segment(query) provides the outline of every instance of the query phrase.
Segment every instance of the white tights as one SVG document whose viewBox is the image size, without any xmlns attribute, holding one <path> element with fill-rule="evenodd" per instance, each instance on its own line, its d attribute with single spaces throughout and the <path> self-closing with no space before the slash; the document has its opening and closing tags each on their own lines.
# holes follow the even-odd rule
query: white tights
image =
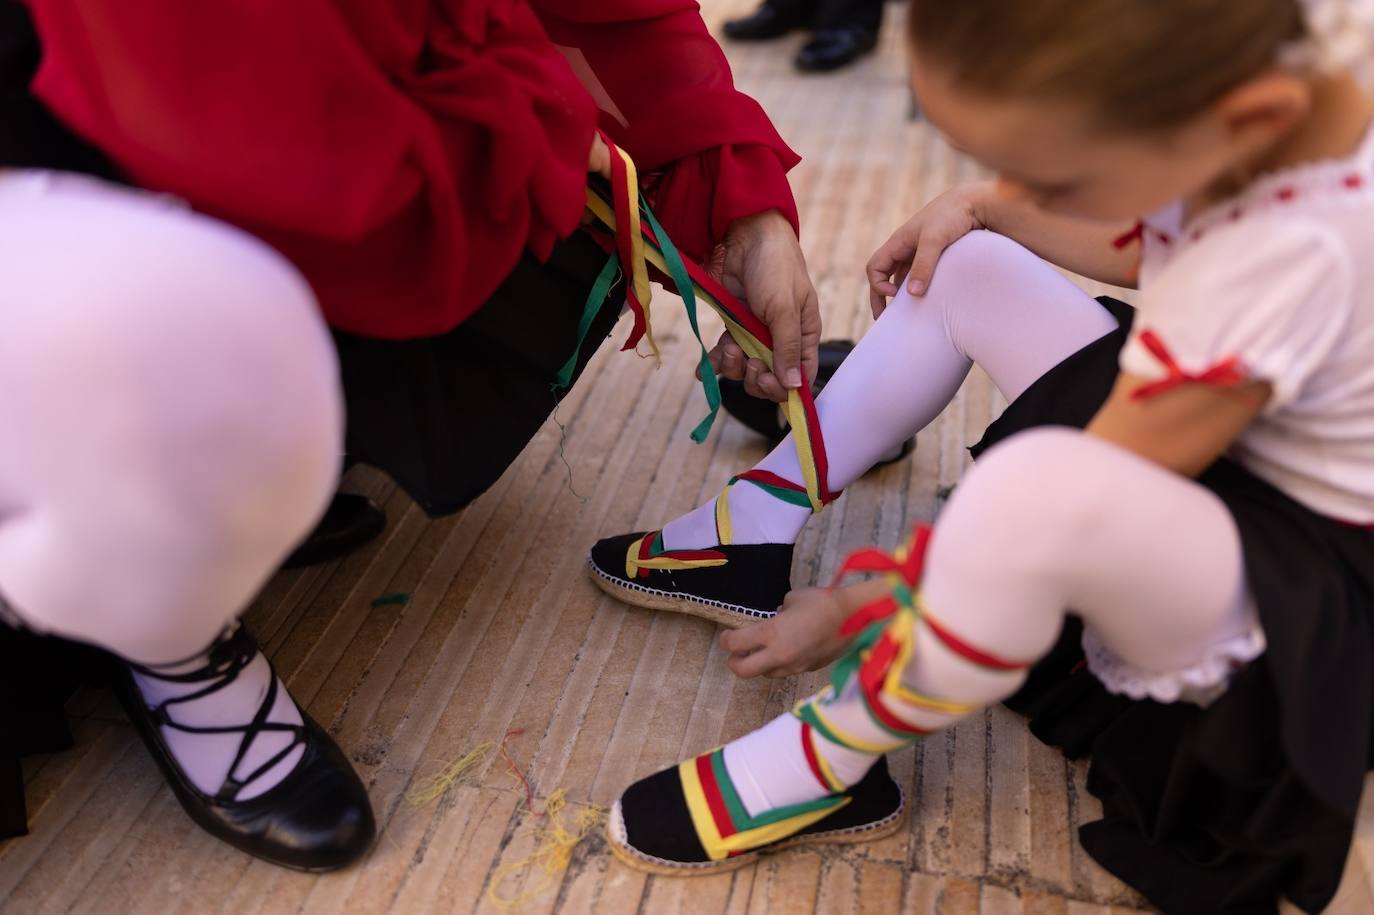
<svg viewBox="0 0 1374 915">
<path fill-rule="evenodd" d="M 1026 249 L 1001 236 L 980 230 L 965 237 L 945 251 L 927 294 L 917 299 L 902 289 L 817 397 L 817 410 L 829 460 L 829 487 L 839 492 L 870 469 L 878 459 L 936 418 L 952 399 L 975 362 L 987 372 L 1007 400 L 1013 400 L 1049 368 L 1116 327 L 1114 319 L 1081 290 Z M 808 509 L 781 503 L 753 485 L 730 486 L 729 499 L 736 543 L 793 543 L 811 515 Z M 670 549 L 704 548 L 716 544 L 713 501 L 663 527 L 665 546 Z M 786 439 L 757 466 L 798 482 L 802 475 L 791 439 Z"/>
<path fill-rule="evenodd" d="M 342 447 L 342 409 L 333 347 L 308 286 L 280 257 L 250 237 L 163 200 L 76 176 L 0 170 L 0 596 L 30 629 L 92 643 L 138 663 L 157 665 L 192 659 L 241 613 L 252 596 L 322 512 L 336 482 Z M 176 707 L 175 718 L 193 726 L 248 722 L 269 682 L 267 663 L 259 656 L 230 688 Z M 179 758 L 203 790 L 216 791 L 228 764 L 217 747 L 237 744 L 237 736 L 204 737 L 166 731 Z M 150 702 L 191 691 L 159 680 L 138 680 Z M 278 734 L 259 737 L 242 772 L 273 753 Z M 271 720 L 301 720 L 288 698 Z M 196 766 L 197 747 L 210 762 Z"/>
<path fill-rule="evenodd" d="M 1257 656 L 1264 646 L 1246 588 L 1238 534 L 1224 504 L 1203 487 L 1078 430 L 1059 428 L 1026 432 L 989 451 L 962 481 L 936 524 L 921 591 L 924 604 L 954 636 L 989 654 L 1031 663 L 1053 646 L 1068 608 L 1085 618 L 1091 668 L 1113 689 L 1143 698 L 1206 701 L 1222 689 L 1232 664 Z M 932 420 L 952 397 L 973 361 L 982 366 L 1010 401 L 1056 363 L 1116 326 L 1100 306 L 1034 255 L 1007 239 L 979 231 L 946 250 L 925 298 L 898 295 L 822 392 L 817 404 L 831 465 L 831 489 L 849 484 L 885 452 Z M 728 746 L 725 760 L 751 812 L 809 799 L 822 793 L 798 752 L 799 721 L 788 714 Z M 981 706 L 1002 700 L 1024 682 L 1022 671 L 997 671 L 973 665 L 919 625 L 912 660 L 902 678 L 910 688 L 933 697 Z M 729 490 L 736 542 L 792 542 L 810 514 L 744 484 Z M 663 529 L 670 548 L 714 544 L 714 528 L 701 524 L 699 509 Z M 847 784 L 860 778 L 874 758 L 819 739 L 817 748 Z M 760 465 L 794 481 L 801 479 L 793 447 L 785 441 Z M 908 720 L 927 730 L 951 724 L 957 715 L 914 708 Z M 852 727 L 861 735 L 873 723 L 856 703 Z M 829 713 L 844 717 L 843 701 Z"/>
</svg>

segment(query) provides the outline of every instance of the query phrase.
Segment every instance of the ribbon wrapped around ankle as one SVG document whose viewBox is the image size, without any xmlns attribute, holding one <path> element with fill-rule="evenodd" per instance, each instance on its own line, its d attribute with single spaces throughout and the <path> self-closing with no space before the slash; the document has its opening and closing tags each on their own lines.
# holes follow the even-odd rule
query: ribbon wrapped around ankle
<svg viewBox="0 0 1374 915">
<path fill-rule="evenodd" d="M 733 544 L 733 525 L 728 498 L 730 488 L 740 482 L 749 482 L 780 501 L 810 510 L 814 513 L 819 510 L 812 502 L 810 494 L 805 486 L 794 483 L 766 470 L 754 468 L 731 478 L 716 500 L 714 512 L 718 542 L 722 545 Z M 842 493 L 835 491 L 824 492 L 822 507 L 837 498 Z"/>
<path fill-rule="evenodd" d="M 972 664 L 988 669 L 1009 672 L 1024 669 L 1027 663 L 1007 660 L 980 649 L 959 638 L 923 607 L 918 592 L 932 530 L 923 524 L 891 555 L 873 547 L 852 553 L 836 575 L 835 585 L 852 573 L 879 572 L 888 576 L 892 592 L 850 614 L 840 632 L 854 638 L 832 672 L 831 683 L 813 698 L 800 702 L 793 713 L 831 742 L 867 753 L 889 752 L 931 732 L 909 720 L 911 710 L 923 710 L 944 715 L 964 715 L 976 710 L 978 706 L 925 695 L 908 688 L 901 680 L 913 654 L 918 626 L 924 624 L 945 647 Z M 867 714 L 891 740 L 880 743 L 858 737 L 840 726 L 826 708 L 841 700 L 855 677 Z"/>
<path fill-rule="evenodd" d="M 619 274 L 626 276 L 626 303 L 634 317 L 634 326 L 623 349 L 635 349 L 641 339 L 646 340 L 655 358 L 659 357 L 650 314 L 649 266 L 656 268 L 658 282 L 681 296 L 700 350 L 699 372 L 710 412 L 692 432 L 693 441 L 704 441 L 721 406 L 720 389 L 698 325 L 697 303 L 702 301 L 720 316 L 732 337 L 750 358 L 757 358 L 773 369 L 772 337 L 764 323 L 704 270 L 677 250 L 639 193 L 636 170 L 629 156 L 602 134 L 611 152 L 612 181 L 608 190 L 600 176 L 592 176 L 587 191 L 587 210 L 591 217 L 612 235 L 611 255 L 592 289 L 582 318 L 577 348 L 558 376 L 556 387 L 566 387 L 574 370 L 584 337 Z M 828 486 L 828 464 L 809 381 L 803 376 L 801 388 L 790 390 L 785 410 L 800 463 L 808 502 L 816 512 L 835 498 Z"/>
</svg>

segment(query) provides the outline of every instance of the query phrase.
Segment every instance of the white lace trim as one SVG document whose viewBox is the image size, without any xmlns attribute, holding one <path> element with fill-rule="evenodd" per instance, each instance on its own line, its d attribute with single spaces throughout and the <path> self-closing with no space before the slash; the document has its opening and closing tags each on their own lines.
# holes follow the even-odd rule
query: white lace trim
<svg viewBox="0 0 1374 915">
<path fill-rule="evenodd" d="M 1130 664 L 1110 649 L 1091 628 L 1084 628 L 1082 642 L 1088 668 L 1108 690 L 1137 700 L 1150 699 L 1163 703 L 1188 702 L 1203 706 L 1208 705 L 1224 693 L 1234 672 L 1264 652 L 1266 645 L 1265 637 L 1257 621 L 1252 621 L 1248 631 L 1211 647 L 1204 658 L 1187 668 L 1168 672 L 1147 671 Z"/>
</svg>

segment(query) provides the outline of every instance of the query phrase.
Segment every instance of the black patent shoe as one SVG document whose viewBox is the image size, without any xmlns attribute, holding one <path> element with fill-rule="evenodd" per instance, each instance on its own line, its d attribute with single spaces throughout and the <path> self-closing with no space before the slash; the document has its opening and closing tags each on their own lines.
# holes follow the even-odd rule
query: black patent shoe
<svg viewBox="0 0 1374 915">
<path fill-rule="evenodd" d="M 718 754 L 719 750 L 686 764 L 665 769 L 630 786 L 612 806 L 607 819 L 607 842 L 614 855 L 632 868 L 654 874 L 677 876 L 707 875 L 740 868 L 767 854 L 807 845 L 864 843 L 892 835 L 905 826 L 906 810 L 903 791 L 890 777 L 885 758 L 881 756 L 861 781 L 842 793 L 793 807 L 793 811 L 775 810 L 751 819 L 717 782 L 721 767 L 698 767 L 692 764 Z M 751 833 L 767 835 L 766 830 L 790 819 L 802 825 L 766 841 L 749 839 Z M 706 774 L 699 778 L 693 769 Z"/>
<path fill-rule="evenodd" d="M 345 555 L 372 540 L 384 530 L 387 518 L 384 511 L 365 496 L 348 493 L 337 493 L 319 524 L 285 561 L 282 567 L 288 569 L 320 563 Z"/>
<path fill-rule="evenodd" d="M 777 445 L 790 432 L 784 416 L 777 403 L 750 395 L 742 382 L 722 377 L 719 382 L 724 410 L 748 428 L 767 439 L 770 445 Z M 848 340 L 821 341 L 818 348 L 818 366 L 816 379 L 812 386 L 813 394 L 818 395 L 857 344 Z M 916 437 L 912 435 L 890 453 L 881 457 L 875 466 L 882 466 L 899 461 L 915 449 Z"/>
<path fill-rule="evenodd" d="M 703 550 L 664 550 L 660 532 L 636 532 L 600 540 L 592 547 L 589 557 L 589 574 L 600 589 L 629 604 L 650 609 L 684 613 L 736 628 L 773 617 L 790 589 L 790 572 L 793 550 L 792 544 L 759 544 L 716 546 Z"/>
<path fill-rule="evenodd" d="M 763 41 L 779 38 L 794 30 L 809 27 L 811 18 L 803 4 L 783 2 L 764 2 L 752 15 L 724 22 L 723 30 L 726 36 L 737 41 Z"/>
<path fill-rule="evenodd" d="M 177 676 L 134 665 L 119 664 L 116 691 L 126 712 L 187 814 L 207 832 L 237 849 L 283 867 L 314 872 L 335 870 L 356 861 L 370 848 L 377 831 L 366 789 L 340 748 L 303 710 L 303 726 L 267 722 L 279 689 L 275 670 L 271 674 L 271 685 L 252 721 L 240 727 L 199 728 L 177 724 L 174 718 L 177 703 L 202 698 L 230 684 L 257 654 L 259 647 L 242 626 L 213 645 L 206 667 Z M 193 733 L 242 733 L 238 753 L 222 787 L 213 797 L 204 793 L 188 780 L 163 738 L 162 726 Z M 253 739 L 263 731 L 288 732 L 293 738 L 290 744 L 243 779 L 232 777 Z M 148 708 L 130 672 L 131 667 L 143 675 L 178 683 L 206 683 L 203 688 Z M 243 787 L 267 772 L 302 744 L 306 749 L 294 768 L 282 781 L 262 794 L 243 801 L 234 800 Z"/>
<path fill-rule="evenodd" d="M 838 69 L 853 62 L 876 47 L 876 34 L 866 29 L 848 27 L 835 29 L 816 30 L 809 42 L 799 50 L 794 62 L 799 70 L 810 72 L 823 72 Z"/>
</svg>

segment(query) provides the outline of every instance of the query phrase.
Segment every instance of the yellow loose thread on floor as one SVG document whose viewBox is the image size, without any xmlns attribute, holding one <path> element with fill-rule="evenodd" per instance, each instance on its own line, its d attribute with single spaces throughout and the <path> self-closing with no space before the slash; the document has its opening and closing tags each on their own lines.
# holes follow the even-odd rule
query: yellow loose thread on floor
<svg viewBox="0 0 1374 915">
<path fill-rule="evenodd" d="M 550 888 L 569 865 L 575 847 L 604 821 L 606 809 L 595 805 L 578 803 L 569 823 L 566 818 L 567 802 L 565 789 L 558 789 L 549 796 L 542 811 L 535 809 L 532 787 L 506 748 L 507 740 L 524 732 L 517 729 L 506 733 L 500 742 L 484 740 L 435 775 L 420 782 L 405 796 L 409 807 L 420 808 L 438 800 L 450 790 L 469 780 L 494 752 L 499 752 L 513 775 L 519 780 L 524 794 L 523 807 L 531 815 L 547 823 L 533 828 L 535 847 L 531 854 L 504 865 L 494 873 L 488 891 L 489 900 L 501 910 L 511 910 L 526 904 Z M 500 888 L 504 882 L 532 870 L 537 869 L 541 872 L 534 885 L 514 896 L 501 896 Z"/>
<path fill-rule="evenodd" d="M 440 798 L 452 788 L 461 784 L 472 776 L 477 768 L 481 766 L 496 747 L 495 741 L 485 740 L 477 744 L 474 748 L 433 776 L 422 781 L 409 791 L 406 796 L 407 803 L 413 808 L 422 807 Z"/>
<path fill-rule="evenodd" d="M 605 808 L 589 804 L 577 804 L 578 809 L 571 817 L 571 825 L 565 823 L 565 811 L 568 804 L 565 789 L 558 789 L 546 800 L 544 813 L 537 815 L 547 819 L 547 825 L 534 827 L 535 849 L 531 854 L 503 865 L 494 872 L 488 890 L 488 900 L 499 909 L 509 911 L 528 903 L 551 887 L 569 865 L 576 846 L 602 823 L 606 813 Z M 501 896 L 500 888 L 507 879 L 524 873 L 536 867 L 542 872 L 535 884 L 514 896 Z"/>
</svg>

